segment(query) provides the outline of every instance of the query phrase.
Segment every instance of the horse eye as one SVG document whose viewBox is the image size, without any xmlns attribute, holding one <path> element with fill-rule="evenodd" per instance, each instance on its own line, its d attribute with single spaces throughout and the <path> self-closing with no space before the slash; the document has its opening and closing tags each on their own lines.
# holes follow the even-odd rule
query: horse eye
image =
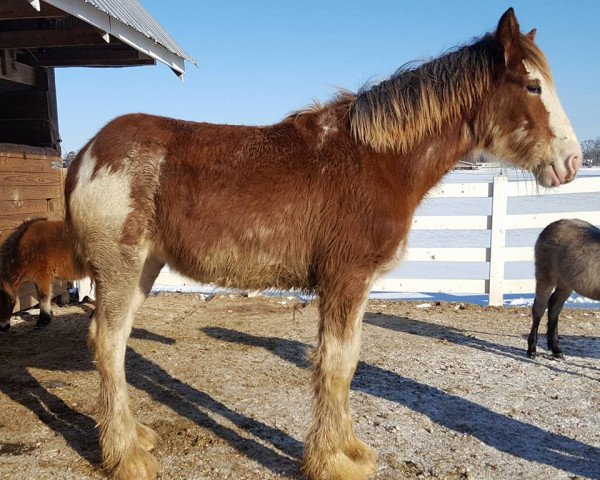
<svg viewBox="0 0 600 480">
<path fill-rule="evenodd" d="M 528 91 L 533 94 L 540 95 L 542 92 L 541 86 L 536 84 L 531 84 L 533 85 L 528 85 L 527 88 Z"/>
</svg>

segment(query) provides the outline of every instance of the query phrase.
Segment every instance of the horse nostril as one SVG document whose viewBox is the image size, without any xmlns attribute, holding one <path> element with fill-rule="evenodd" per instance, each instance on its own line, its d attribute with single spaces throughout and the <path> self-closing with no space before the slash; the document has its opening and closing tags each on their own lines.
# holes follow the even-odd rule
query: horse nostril
<svg viewBox="0 0 600 480">
<path fill-rule="evenodd" d="M 0 332 L 5 332 L 9 330 L 10 328 L 10 323 L 8 323 L 6 324 L 0 325 Z"/>
</svg>

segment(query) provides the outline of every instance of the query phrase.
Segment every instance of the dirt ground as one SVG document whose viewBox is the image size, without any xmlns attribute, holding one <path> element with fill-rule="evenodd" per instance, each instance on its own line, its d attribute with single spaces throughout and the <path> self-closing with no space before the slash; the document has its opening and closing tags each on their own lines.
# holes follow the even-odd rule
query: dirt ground
<svg viewBox="0 0 600 480">
<path fill-rule="evenodd" d="M 592 311 L 564 311 L 559 325 L 566 361 L 551 360 L 544 347 L 545 335 L 540 336 L 540 356 L 532 362 L 525 354 L 530 311 L 524 308 L 501 309 L 470 305 L 371 301 L 366 314 L 361 359 L 351 390 L 351 405 L 358 435 L 378 451 L 378 479 L 565 479 L 600 478 L 600 313 Z M 292 297 L 254 298 L 227 296 L 205 299 L 198 295 L 162 294 L 149 298 L 138 315 L 126 358 L 132 408 L 140 420 L 155 428 L 161 438 L 154 453 L 162 465 L 160 479 L 265 479 L 298 478 L 303 439 L 310 416 L 310 395 L 306 351 L 316 342 L 317 308 Z M 89 306 L 72 305 L 55 309 L 55 321 L 43 332 L 34 331 L 34 311 L 13 319 L 13 329 L 0 337 L 0 479 L 103 479 L 94 416 L 99 381 L 86 346 Z"/>
</svg>

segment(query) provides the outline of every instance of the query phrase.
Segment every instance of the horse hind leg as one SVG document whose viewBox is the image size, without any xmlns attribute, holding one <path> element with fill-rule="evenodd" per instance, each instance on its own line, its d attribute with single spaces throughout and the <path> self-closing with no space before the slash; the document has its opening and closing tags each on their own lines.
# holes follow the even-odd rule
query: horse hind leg
<svg viewBox="0 0 600 480">
<path fill-rule="evenodd" d="M 563 359 L 564 357 L 559 347 L 558 326 L 558 318 L 564 304 L 571 294 L 573 290 L 567 286 L 558 284 L 548 303 L 548 320 L 547 343 L 548 348 L 552 353 L 555 358 Z"/>
<path fill-rule="evenodd" d="M 52 279 L 41 281 L 35 283 L 39 303 L 40 313 L 35 328 L 37 330 L 45 329 L 53 319 L 53 313 L 51 309 L 52 291 Z"/>
<path fill-rule="evenodd" d="M 348 404 L 350 383 L 357 365 L 360 346 L 362 321 L 368 290 L 365 282 L 362 287 L 356 288 L 359 281 L 350 286 L 351 279 L 345 279 L 343 285 L 321 292 L 320 299 L 320 324 L 318 345 L 312 355 L 312 380 L 314 392 L 314 417 L 305 444 L 303 474 L 311 480 L 361 480 L 376 472 L 376 456 L 374 451 L 355 436 Z"/>
<path fill-rule="evenodd" d="M 127 385 L 124 366 L 127 340 L 130 334 L 135 313 L 148 294 L 153 283 L 164 263 L 139 247 L 122 245 L 111 255 L 107 255 L 96 266 L 97 298 L 95 314 L 90 326 L 90 340 L 101 381 L 99 408 L 100 441 L 102 448 L 105 468 L 112 472 L 114 480 L 147 480 L 156 478 L 159 463 L 147 452 L 152 449 L 156 441 L 156 434 L 149 428 L 137 421 L 130 411 L 128 402 Z"/>
<path fill-rule="evenodd" d="M 550 296 L 554 287 L 552 283 L 537 279 L 536 284 L 536 291 L 534 303 L 532 309 L 532 325 L 528 339 L 528 347 L 527 354 L 529 358 L 535 358 L 537 350 L 538 332 L 540 322 L 546 310 Z"/>
</svg>

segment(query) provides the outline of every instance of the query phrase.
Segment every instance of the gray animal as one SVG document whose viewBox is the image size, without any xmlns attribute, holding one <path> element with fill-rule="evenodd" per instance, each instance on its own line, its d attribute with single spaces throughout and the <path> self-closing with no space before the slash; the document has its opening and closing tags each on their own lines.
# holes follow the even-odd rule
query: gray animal
<svg viewBox="0 0 600 480">
<path fill-rule="evenodd" d="M 558 318 L 564 304 L 573 291 L 590 299 L 600 300 L 600 233 L 600 229 L 585 221 L 577 219 L 562 219 L 548 225 L 540 234 L 535 245 L 535 261 L 536 295 L 532 310 L 533 323 L 529 337 L 527 354 L 531 358 L 535 358 L 539 323 L 547 307 L 548 309 L 548 321 L 547 344 L 555 358 L 564 358 L 559 346 L 558 329 Z"/>
</svg>

